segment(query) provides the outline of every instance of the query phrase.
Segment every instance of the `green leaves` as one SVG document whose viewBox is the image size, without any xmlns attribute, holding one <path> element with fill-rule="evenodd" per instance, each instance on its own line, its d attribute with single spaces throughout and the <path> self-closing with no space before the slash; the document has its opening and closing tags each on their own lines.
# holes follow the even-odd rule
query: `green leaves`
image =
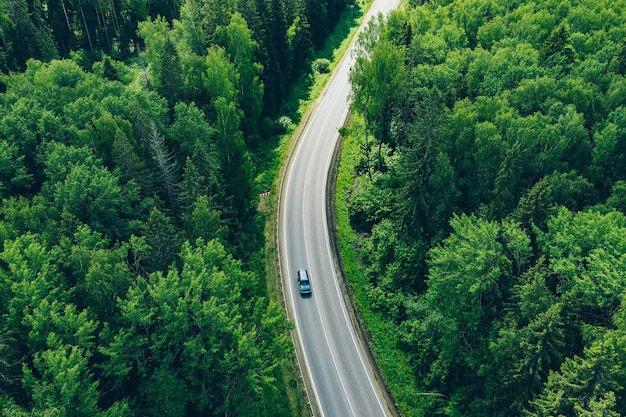
<svg viewBox="0 0 626 417">
<path fill-rule="evenodd" d="M 623 276 L 626 248 L 626 240 L 623 239 L 625 222 L 623 214 L 616 212 L 604 214 L 590 211 L 575 214 L 562 209 L 548 223 L 548 232 L 538 234 L 538 240 L 543 250 L 549 257 L 550 267 L 561 277 L 560 291 L 564 292 L 573 291 L 580 294 L 581 302 L 592 307 L 605 308 L 619 303 L 626 280 Z"/>
<path fill-rule="evenodd" d="M 225 49 L 238 73 L 235 84 L 238 94 L 238 101 L 242 110 L 246 116 L 243 122 L 247 132 L 253 133 L 261 115 L 263 94 L 263 82 L 259 79 L 262 69 L 262 65 L 254 60 L 258 49 L 258 44 L 253 37 L 253 33 L 245 19 L 238 12 L 233 14 L 228 26 L 216 28 L 216 35 L 220 43 Z M 307 53 L 301 49 L 296 53 Z"/>
<path fill-rule="evenodd" d="M 24 165 L 24 155 L 20 155 L 17 147 L 14 143 L 9 144 L 5 139 L 0 142 L 0 197 L 7 196 L 20 189 L 25 189 L 32 183 L 32 174 L 29 174 Z"/>
<path fill-rule="evenodd" d="M 226 52 L 223 48 L 215 46 L 209 49 L 206 58 L 206 71 L 203 77 L 204 86 L 214 102 L 217 98 L 224 98 L 228 103 L 233 102 L 237 80 L 239 76 L 234 66 L 226 56 Z"/>
<path fill-rule="evenodd" d="M 227 254 L 223 246 L 215 240 L 205 243 L 199 239 L 194 246 L 185 242 L 181 254 L 182 271 L 172 269 L 166 274 L 154 273 L 145 278 L 139 278 L 119 304 L 126 324 L 103 351 L 112 361 L 104 367 L 106 373 L 117 376 L 120 385 L 130 378 L 133 370 L 143 377 L 138 388 L 143 403 L 155 413 L 185 414 L 186 410 L 192 409 L 201 414 L 232 411 L 247 413 L 261 405 L 260 397 L 266 388 L 276 385 L 276 366 L 287 352 L 282 314 L 275 304 L 267 305 L 253 293 L 258 284 L 254 275 L 241 270 L 240 264 Z M 174 383 L 178 387 L 163 397 L 162 390 Z"/>
<path fill-rule="evenodd" d="M 388 17 L 374 19 L 360 36 L 352 78 L 354 101 L 349 140 L 360 144 L 360 157 L 349 156 L 355 176 L 348 200 L 350 217 L 366 283 L 354 293 L 367 295 L 362 303 L 375 332 L 384 327 L 386 340 L 401 340 L 399 351 L 388 355 L 389 346 L 379 349 L 383 365 L 391 357 L 408 353 L 414 374 L 415 391 L 405 381 L 397 382 L 396 399 L 407 415 L 519 416 L 591 416 L 624 414 L 624 355 L 612 353 L 624 337 L 612 322 L 622 322 L 620 306 L 626 286 L 624 234 L 625 114 L 623 106 L 624 16 L 616 12 L 626 4 L 605 1 L 545 3 L 515 2 L 504 5 L 490 0 L 467 1 L 415 2 Z M 417 392 L 435 394 L 416 406 Z M 396 367 L 386 366 L 390 381 L 397 377 Z M 379 144 L 377 159 L 371 138 Z"/>
<path fill-rule="evenodd" d="M 292 410 L 284 391 L 282 363 L 291 349 L 281 305 L 267 301 L 263 277 L 244 269 L 232 254 L 258 270 L 262 240 L 262 219 L 254 208 L 257 202 L 252 183 L 256 169 L 247 146 L 255 146 L 266 164 L 266 142 L 273 134 L 273 111 L 281 107 L 290 83 L 309 69 L 313 35 L 320 46 L 346 6 L 343 0 L 291 5 L 282 0 L 203 1 L 168 1 L 78 2 L 74 0 L 0 1 L 0 69 L 2 73 L 0 101 L 0 242 L 0 369 L 0 415 L 116 416 L 152 415 L 288 415 Z M 318 26 L 312 32 L 308 19 L 313 8 Z M 186 244 L 181 255 L 183 240 L 198 241 L 198 246 Z M 127 67 L 131 54 L 139 60 Z M 72 60 L 54 60 L 58 53 Z"/>
<path fill-rule="evenodd" d="M 492 319 L 494 314 L 501 306 L 503 293 L 508 289 L 510 277 L 510 261 L 504 256 L 503 247 L 497 240 L 500 230 L 496 224 L 463 215 L 452 219 L 451 223 L 454 233 L 443 241 L 442 246 L 431 249 L 430 254 L 427 300 L 434 306 L 441 310 L 444 315 L 455 318 L 461 331 L 472 329 L 472 333 L 481 330 Z M 480 334 L 472 334 L 471 338 L 481 338 Z M 467 347 L 472 347 L 469 341 Z"/>
<path fill-rule="evenodd" d="M 35 377 L 34 371 L 24 366 L 24 387 L 31 392 L 35 413 L 44 415 L 53 410 L 61 415 L 78 417 L 99 415 L 97 387 L 97 382 L 91 382 L 91 376 L 87 364 L 90 354 L 78 347 L 71 347 L 66 345 L 53 349 L 46 350 L 34 356 L 34 368 L 42 377 Z"/>
<path fill-rule="evenodd" d="M 357 56 L 355 64 L 350 74 L 350 79 L 353 86 L 353 107 L 365 117 L 367 133 L 371 135 L 380 143 L 390 144 L 389 129 L 395 106 L 399 105 L 406 83 L 402 52 L 392 46 L 390 42 L 381 39 L 366 56 Z M 380 171 L 382 163 L 379 159 L 378 167 Z"/>
<path fill-rule="evenodd" d="M 585 416 L 617 416 L 621 414 L 616 410 L 616 395 L 614 390 L 621 390 L 613 377 L 619 370 L 619 365 L 615 362 L 616 358 L 615 347 L 612 342 L 599 340 L 586 350 L 583 357 L 576 356 L 565 360 L 559 372 L 554 372 L 550 374 L 545 390 L 533 403 L 532 416 L 560 415 Z"/>
</svg>

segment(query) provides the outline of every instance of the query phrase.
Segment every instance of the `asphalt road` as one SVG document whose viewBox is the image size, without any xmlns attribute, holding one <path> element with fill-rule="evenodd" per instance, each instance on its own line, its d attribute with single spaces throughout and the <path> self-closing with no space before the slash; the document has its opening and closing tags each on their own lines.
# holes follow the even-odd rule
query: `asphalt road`
<svg viewBox="0 0 626 417">
<path fill-rule="evenodd" d="M 349 52 L 336 70 L 327 89 L 318 103 L 316 112 L 311 115 L 297 147 L 292 154 L 285 176 L 280 198 L 279 230 L 282 278 L 290 316 L 296 323 L 295 332 L 302 356 L 302 364 L 310 381 L 310 398 L 317 403 L 317 409 L 321 417 L 371 417 L 388 416 L 386 404 L 359 343 L 343 299 L 335 270 L 328 233 L 325 198 L 328 174 L 334 149 L 338 139 L 338 129 L 343 123 L 348 112 L 349 82 L 349 69 L 353 65 Z M 305 298 L 300 296 L 297 281 L 297 269 L 306 267 L 311 275 L 312 296 Z M 376 0 L 370 10 L 368 16 L 387 12 L 398 5 L 398 0 Z"/>
</svg>

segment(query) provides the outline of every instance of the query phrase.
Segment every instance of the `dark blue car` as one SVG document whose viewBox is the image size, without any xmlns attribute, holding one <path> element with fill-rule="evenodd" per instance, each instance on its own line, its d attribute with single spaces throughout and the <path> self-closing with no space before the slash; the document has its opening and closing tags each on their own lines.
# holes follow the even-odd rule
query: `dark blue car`
<svg viewBox="0 0 626 417">
<path fill-rule="evenodd" d="M 298 277 L 298 281 L 300 289 L 300 294 L 303 295 L 310 295 L 312 292 L 309 275 L 307 269 L 305 268 L 300 268 L 297 273 Z"/>
</svg>

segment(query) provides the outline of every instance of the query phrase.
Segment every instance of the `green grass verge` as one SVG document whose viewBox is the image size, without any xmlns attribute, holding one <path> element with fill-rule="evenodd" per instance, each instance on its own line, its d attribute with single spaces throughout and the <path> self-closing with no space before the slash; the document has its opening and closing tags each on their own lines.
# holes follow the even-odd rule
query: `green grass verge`
<svg viewBox="0 0 626 417">
<path fill-rule="evenodd" d="M 369 333 L 371 346 L 378 361 L 383 376 L 395 400 L 401 414 L 408 417 L 415 417 L 423 415 L 419 412 L 419 401 L 424 398 L 422 393 L 418 392 L 410 367 L 403 352 L 398 347 L 398 339 L 397 326 L 391 322 L 382 314 L 372 309 L 372 303 L 366 291 L 367 285 L 364 268 L 359 259 L 359 238 L 351 228 L 346 202 L 355 177 L 354 168 L 358 161 L 360 151 L 357 139 L 349 133 L 343 142 L 337 179 L 335 201 L 337 220 L 338 244 L 344 272 L 352 291 L 355 305 L 359 311 L 361 320 Z"/>
</svg>

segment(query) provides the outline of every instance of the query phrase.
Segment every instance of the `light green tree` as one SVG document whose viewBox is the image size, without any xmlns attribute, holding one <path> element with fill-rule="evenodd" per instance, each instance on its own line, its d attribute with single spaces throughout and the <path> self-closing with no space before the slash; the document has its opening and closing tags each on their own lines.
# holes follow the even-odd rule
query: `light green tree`
<svg viewBox="0 0 626 417">
<path fill-rule="evenodd" d="M 379 42 L 365 55 L 357 55 L 354 67 L 351 71 L 350 76 L 353 92 L 353 108 L 364 116 L 366 127 L 366 133 L 373 137 L 378 144 L 377 170 L 383 169 L 382 144 L 394 145 L 393 139 L 390 135 L 390 127 L 394 116 L 395 106 L 399 105 L 402 99 L 407 80 L 403 62 L 404 58 L 402 52 L 392 46 L 391 42 L 383 39 Z M 359 41 L 364 44 L 361 48 L 365 49 L 367 44 L 370 40 L 365 36 L 360 36 Z"/>
<path fill-rule="evenodd" d="M 247 23 L 240 13 L 236 12 L 231 17 L 228 26 L 217 26 L 216 31 L 216 38 L 223 47 L 238 74 L 235 85 L 238 94 L 237 101 L 245 116 L 242 125 L 243 131 L 251 135 L 257 130 L 262 109 L 263 89 L 263 84 L 259 77 L 262 67 L 259 63 L 255 62 L 255 55 L 258 50 L 258 43 L 253 39 L 253 34 Z"/>
</svg>

